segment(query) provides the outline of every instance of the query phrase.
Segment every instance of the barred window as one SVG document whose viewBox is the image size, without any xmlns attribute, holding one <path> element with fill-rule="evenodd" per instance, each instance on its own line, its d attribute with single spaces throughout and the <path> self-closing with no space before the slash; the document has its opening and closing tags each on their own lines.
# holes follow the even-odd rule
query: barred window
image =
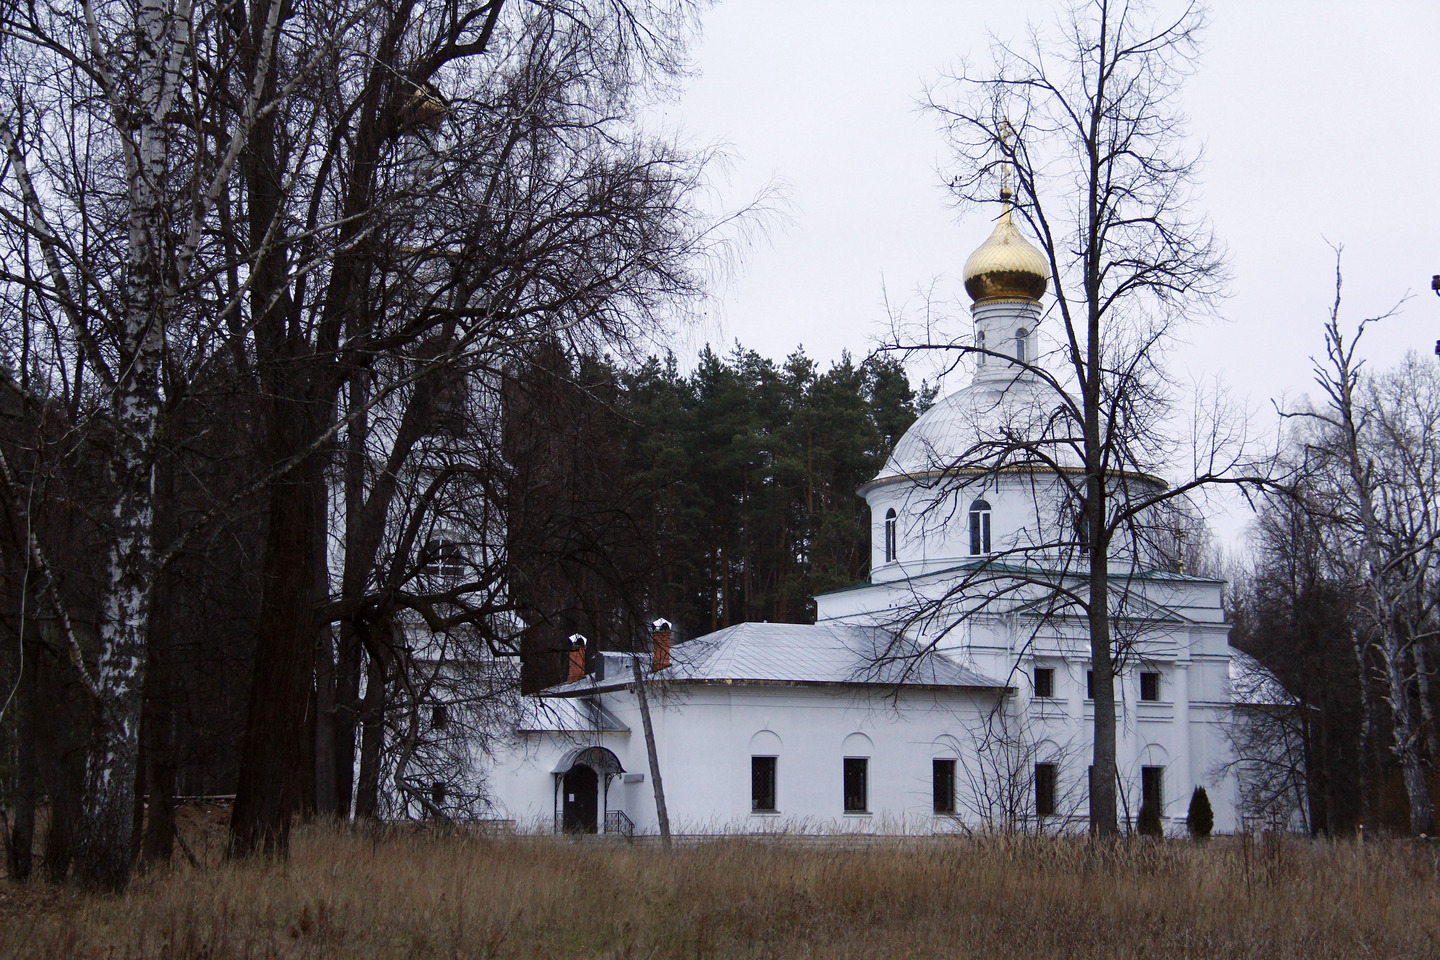
<svg viewBox="0 0 1440 960">
<path fill-rule="evenodd" d="M 868 812 L 868 758 L 860 758 L 846 757 L 843 765 L 844 807 L 845 812 Z"/>
<path fill-rule="evenodd" d="M 955 783 L 956 759 L 933 759 L 933 791 L 934 813 L 951 814 L 955 813 Z"/>
<path fill-rule="evenodd" d="M 1054 669 L 1037 667 L 1034 671 L 1034 697 L 1047 699 L 1054 697 Z"/>
<path fill-rule="evenodd" d="M 776 812 L 777 778 L 777 756 L 752 756 L 752 810 L 758 812 Z"/>
<path fill-rule="evenodd" d="M 1163 794 L 1163 776 L 1164 768 L 1160 766 L 1143 766 L 1141 772 L 1142 804 L 1153 804 L 1157 810 L 1163 814 L 1164 805 Z"/>
<path fill-rule="evenodd" d="M 1035 768 L 1035 791 L 1036 815 L 1041 818 L 1055 815 L 1057 808 L 1057 787 L 1058 773 L 1056 765 L 1052 763 L 1036 763 Z"/>
</svg>

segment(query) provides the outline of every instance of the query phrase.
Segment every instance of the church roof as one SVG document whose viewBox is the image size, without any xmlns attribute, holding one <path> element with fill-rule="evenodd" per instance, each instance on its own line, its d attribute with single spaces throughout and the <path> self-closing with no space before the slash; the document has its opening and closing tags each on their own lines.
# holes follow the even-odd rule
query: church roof
<svg viewBox="0 0 1440 960">
<path fill-rule="evenodd" d="M 1035 378 L 1023 376 L 1003 381 L 976 381 L 941 398 L 907 429 L 881 471 L 861 490 L 889 480 L 940 475 L 959 476 L 968 465 L 990 475 L 1008 460 L 1017 468 L 1050 472 L 1054 467 L 1036 461 L 1035 455 L 1020 448 L 1020 444 L 1033 438 L 1046 438 L 1034 450 L 1062 468 L 1083 470 L 1083 461 L 1074 445 L 1055 435 L 1063 432 L 1063 421 L 1056 421 L 1055 409 L 1062 401 L 1051 386 Z"/>
<path fill-rule="evenodd" d="M 929 570 L 908 579 L 915 582 L 930 581 L 954 581 L 981 573 L 998 580 L 1008 576 L 1062 581 L 1083 581 L 1089 578 L 1088 570 L 1080 566 L 1046 566 L 1034 563 L 1008 563 L 991 559 L 974 559 L 936 570 Z M 1191 618 L 1130 592 L 1127 586 L 1130 582 L 1141 581 L 1189 585 L 1217 585 L 1227 582 L 1222 578 L 1200 576 L 1139 567 L 1127 570 L 1119 568 L 1112 570 L 1110 576 L 1111 590 L 1157 610 L 1169 611 L 1161 619 L 1174 619 L 1188 622 Z M 890 589 L 891 583 L 866 580 L 817 594 L 817 599 L 871 589 Z M 1021 610 L 1031 605 L 1028 601 L 1005 609 Z M 1065 616 L 1048 612 L 1047 616 Z"/>
<path fill-rule="evenodd" d="M 647 676 L 656 681 L 677 684 L 869 686 L 894 688 L 1004 691 L 1008 685 L 967 669 L 939 654 L 921 650 L 909 641 L 876 628 L 834 623 L 810 625 L 796 624 L 742 623 L 675 646 L 672 650 L 672 665 Z M 544 697 L 571 697 L 628 687 L 632 681 L 626 672 L 600 679 L 591 676 L 547 689 Z"/>
<path fill-rule="evenodd" d="M 625 734 L 630 732 L 630 728 L 610 712 L 597 700 L 585 698 L 540 701 L 532 697 L 521 697 L 519 706 L 521 715 L 515 729 L 521 732 L 611 733 Z"/>
<path fill-rule="evenodd" d="M 970 255 L 963 268 L 964 284 L 972 299 L 977 302 L 997 298 L 1020 298 L 1039 300 L 1044 294 L 1050 274 L 1049 265 L 1044 255 L 1025 239 L 1013 221 L 1011 207 L 1007 197 L 1000 217 L 990 237 Z"/>
</svg>

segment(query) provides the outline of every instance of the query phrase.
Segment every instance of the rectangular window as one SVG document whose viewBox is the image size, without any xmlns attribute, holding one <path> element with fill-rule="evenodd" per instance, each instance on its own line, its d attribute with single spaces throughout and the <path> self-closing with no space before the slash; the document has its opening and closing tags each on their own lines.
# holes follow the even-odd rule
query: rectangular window
<svg viewBox="0 0 1440 960">
<path fill-rule="evenodd" d="M 1054 698 L 1054 668 L 1038 668 L 1034 669 L 1034 696 L 1038 698 Z"/>
<path fill-rule="evenodd" d="M 752 810 L 758 812 L 773 812 L 777 809 L 776 804 L 777 758 L 772 756 L 752 756 Z"/>
<path fill-rule="evenodd" d="M 1056 765 L 1052 763 L 1036 763 L 1035 768 L 1035 791 L 1036 813 L 1038 817 L 1046 817 L 1055 815 L 1057 808 L 1057 785 L 1058 773 Z"/>
<path fill-rule="evenodd" d="M 1157 766 L 1143 766 L 1141 772 L 1142 804 L 1152 804 L 1163 813 L 1164 806 L 1163 795 L 1163 767 Z"/>
<path fill-rule="evenodd" d="M 844 761 L 843 771 L 844 787 L 844 812 L 868 812 L 868 758 L 854 758 L 846 757 Z"/>
<path fill-rule="evenodd" d="M 951 814 L 955 813 L 955 783 L 956 759 L 934 759 L 933 764 L 933 791 L 934 813 Z"/>
<path fill-rule="evenodd" d="M 431 723 L 432 730 L 445 730 L 448 724 L 448 710 L 446 705 L 442 704 L 436 704 L 432 706 Z"/>
<path fill-rule="evenodd" d="M 1086 700 L 1094 700 L 1094 674 L 1093 670 L 1087 670 L 1086 675 Z"/>
<path fill-rule="evenodd" d="M 1160 674 L 1156 672 L 1140 672 L 1140 701 L 1160 701 Z"/>
</svg>

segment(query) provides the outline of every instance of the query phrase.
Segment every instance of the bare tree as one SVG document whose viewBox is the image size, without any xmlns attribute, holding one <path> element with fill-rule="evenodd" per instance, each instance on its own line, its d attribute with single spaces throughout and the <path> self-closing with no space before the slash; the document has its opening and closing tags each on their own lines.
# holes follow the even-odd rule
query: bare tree
<svg viewBox="0 0 1440 960">
<path fill-rule="evenodd" d="M 1309 814 L 1311 805 L 1307 758 L 1311 744 L 1309 730 L 1311 707 L 1284 688 L 1271 672 L 1249 657 L 1241 658 L 1234 693 L 1238 704 L 1226 731 L 1231 757 L 1227 764 L 1235 771 L 1239 785 L 1242 822 L 1249 824 L 1295 824 L 1307 831 L 1313 829 Z"/>
<path fill-rule="evenodd" d="M 1232 644 L 1254 659 L 1256 670 L 1241 670 L 1234 689 L 1238 712 L 1231 740 L 1239 767 L 1242 792 L 1250 790 L 1252 813 L 1272 809 L 1271 800 L 1283 804 L 1289 778 L 1299 776 L 1303 784 L 1308 828 L 1319 835 L 1346 836 L 1370 818 L 1372 740 L 1375 730 L 1372 657 L 1364 632 L 1356 628 L 1354 571 L 1337 548 L 1338 530 L 1306 506 L 1312 479 L 1302 476 L 1290 490 L 1265 497 L 1251 535 L 1254 571 L 1235 571 L 1230 578 L 1235 587 L 1231 604 Z"/>
<path fill-rule="evenodd" d="M 1050 349 L 1019 348 L 963 337 L 937 338 L 932 330 L 898 333 L 893 349 L 946 350 L 978 362 L 1011 364 L 1022 381 L 1004 415 L 978 409 L 966 450 L 935 452 L 928 523 L 964 510 L 958 490 L 1003 475 L 1032 475 L 1037 525 L 1025 539 L 996 549 L 993 560 L 961 578 L 943 599 L 930 598 L 912 620 L 941 618 L 957 626 L 992 602 L 1010 598 L 1039 624 L 1077 613 L 1087 622 L 1095 701 L 1091 829 L 1104 837 L 1118 833 L 1115 676 L 1142 626 L 1146 591 L 1135 575 L 1175 550 L 1176 529 L 1207 487 L 1265 481 L 1267 469 L 1247 455 L 1248 420 L 1233 415 L 1219 390 L 1188 397 L 1189 431 L 1174 429 L 1180 390 L 1166 363 L 1177 326 L 1211 309 L 1225 278 L 1222 251 L 1192 202 L 1198 159 L 1187 147 L 1179 99 L 1182 82 L 1195 67 L 1203 10 L 1191 5 L 1176 18 L 1154 24 L 1143 5 L 1093 0 L 1070 7 L 1050 35 L 1034 28 L 1023 43 L 992 42 L 992 61 L 979 69 L 967 65 L 931 90 L 928 103 L 940 118 L 953 154 L 951 192 L 964 204 L 1003 199 L 1007 216 L 1020 218 L 1036 238 L 1054 287 Z"/>
<path fill-rule="evenodd" d="M 137 3 L 87 3 L 67 8 L 8 5 L 3 21 L 5 78 L 12 104 L 0 126 L 0 145 L 5 155 L 5 224 L 8 237 L 5 282 L 31 298 L 32 311 L 24 317 L 32 363 L 45 364 L 51 382 L 62 379 L 108 467 L 107 580 L 100 588 L 99 647 L 93 669 L 77 654 L 73 662 L 95 702 L 97 723 L 88 766 L 76 868 L 82 881 L 111 889 L 123 886 L 129 873 L 135 780 L 152 587 L 164 560 L 154 541 L 154 471 L 165 403 L 207 360 L 215 329 L 199 309 L 224 258 L 214 232 L 236 159 L 266 106 L 260 88 L 229 89 L 230 73 L 196 69 L 199 59 L 216 48 L 219 18 L 184 2 L 145 1 Z M 220 101 L 240 103 L 226 124 L 208 125 Z M 257 37 L 272 40 L 281 22 L 276 13 L 257 29 Z M 253 78 L 269 79 L 269 58 L 263 58 Z M 30 249 L 39 249 L 39 269 L 30 269 Z M 55 610 L 59 623 L 71 622 L 65 611 Z"/>
<path fill-rule="evenodd" d="M 1341 277 L 1337 250 L 1336 295 L 1325 329 L 1326 356 L 1315 363 L 1315 378 L 1326 404 L 1294 413 L 1314 428 L 1303 436 L 1307 478 L 1305 505 L 1335 531 L 1334 546 L 1361 588 L 1358 629 L 1360 662 L 1372 644 L 1379 658 L 1393 739 L 1392 751 L 1401 768 L 1409 804 L 1411 834 L 1420 835 L 1430 831 L 1432 804 L 1424 759 L 1427 749 L 1434 755 L 1434 713 L 1427 643 L 1435 637 L 1437 563 L 1440 559 L 1440 520 L 1435 509 L 1440 492 L 1440 377 L 1413 356 L 1402 369 L 1386 377 L 1365 379 L 1357 349 L 1367 327 L 1383 317 L 1363 319 L 1349 338 L 1340 327 Z"/>
<path fill-rule="evenodd" d="M 291 154 L 283 181 L 299 187 L 275 198 L 264 232 L 283 231 L 297 239 L 273 250 L 284 284 L 251 300 L 257 324 L 273 330 L 275 351 L 257 358 L 257 375 L 281 377 L 264 391 L 287 399 L 270 423 L 274 461 L 298 465 L 271 485 L 273 556 L 266 575 L 275 601 L 262 609 L 264 619 L 233 833 L 235 852 L 284 846 L 288 814 L 301 798 L 273 789 L 302 767 L 304 710 L 325 565 L 324 540 L 284 531 L 313 531 L 326 494 L 322 448 L 338 408 L 346 425 L 345 556 L 340 593 L 352 610 L 369 610 L 374 620 L 362 630 L 340 619 L 335 665 L 337 808 L 347 800 L 350 732 L 362 657 L 381 666 L 367 689 L 377 696 L 392 665 L 366 638 L 392 636 L 385 622 L 403 594 L 394 575 L 405 565 L 392 563 L 387 578 L 376 577 L 377 552 L 397 504 L 391 475 L 431 437 L 423 378 L 441 367 L 455 367 L 493 393 L 506 368 L 547 338 L 571 344 L 620 343 L 678 315 L 702 286 L 697 264 L 712 242 L 691 202 L 705 159 L 638 131 L 626 114 L 652 78 L 673 76 L 689 21 L 688 7 L 575 3 L 507 6 L 491 2 L 453 11 L 439 30 L 411 2 L 383 12 L 356 55 L 304 107 L 305 122 L 276 136 L 285 144 L 315 125 L 331 131 L 314 142 L 336 146 L 335 181 L 312 176 L 322 154 Z M 365 411 L 394 394 L 390 425 L 363 422 Z M 335 227 L 313 248 L 316 209 Z M 263 166 L 249 184 L 253 193 L 277 178 Z M 406 124 L 406 111 L 426 113 L 426 123 Z M 310 250 L 341 252 L 322 262 Z M 337 126 L 330 103 L 345 103 Z M 473 482 L 475 474 L 460 472 L 454 482 Z"/>
<path fill-rule="evenodd" d="M 1058 774 L 1079 755 L 1073 742 L 1057 743 L 1036 739 L 1035 731 L 1018 712 L 1014 702 L 1006 698 L 965 727 L 952 745 L 966 761 L 959 765 L 963 780 L 957 787 L 957 803 L 988 830 L 1001 833 L 1030 833 L 1038 835 L 1064 831 L 1082 812 L 1086 797 L 1078 781 L 1063 781 Z"/>
<path fill-rule="evenodd" d="M 265 510 L 254 668 L 232 828 L 232 851 L 285 850 L 292 813 L 302 809 L 314 739 L 305 736 L 316 664 L 353 717 L 363 658 L 398 663 L 378 644 L 366 655 L 361 637 L 389 637 L 393 611 L 456 600 L 458 591 L 405 590 L 437 504 L 474 471 L 409 468 L 435 434 L 433 394 L 458 376 L 494 382 L 505 365 L 546 336 L 591 345 L 659 329 L 702 287 L 701 261 L 714 239 L 690 202 L 706 159 L 638 131 L 628 114 L 637 94 L 676 78 L 694 12 L 687 3 L 451 3 L 433 11 L 412 3 L 146 0 L 58 7 L 5 7 L 3 60 L 12 109 L 3 115 L 5 274 L 24 369 L 42 365 L 76 417 L 77 442 L 94 443 L 110 464 L 109 579 L 94 665 L 67 627 L 61 634 L 101 716 L 88 779 L 80 876 L 117 889 L 128 875 L 152 587 L 197 534 L 249 496 Z M 154 472 L 178 403 L 218 382 L 253 401 L 251 473 L 162 543 L 156 541 Z M 332 608 L 327 531 L 332 456 L 342 443 L 361 466 L 340 497 L 348 511 L 338 608 Z M 341 722 L 329 760 L 348 769 L 353 743 Z M 342 626 L 329 667 L 315 648 L 331 622 Z M 396 528 L 411 534 L 401 551 L 380 548 Z M 470 591 L 493 607 L 494 577 Z M 418 490 L 396 494 L 407 469 Z"/>
</svg>

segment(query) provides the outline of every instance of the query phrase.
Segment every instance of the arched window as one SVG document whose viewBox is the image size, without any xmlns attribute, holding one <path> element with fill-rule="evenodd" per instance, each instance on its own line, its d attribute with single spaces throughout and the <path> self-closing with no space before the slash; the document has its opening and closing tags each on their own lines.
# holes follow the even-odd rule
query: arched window
<svg viewBox="0 0 1440 960">
<path fill-rule="evenodd" d="M 970 547 L 970 555 L 975 556 L 988 555 L 991 551 L 991 505 L 983 499 L 978 499 L 971 504 L 969 515 Z"/>
<path fill-rule="evenodd" d="M 1028 335 L 1028 330 L 1022 327 L 1016 331 L 1015 340 L 1015 354 L 1017 361 L 1026 362 L 1030 359 L 1028 355 L 1027 343 Z"/>
<path fill-rule="evenodd" d="M 977 351 L 985 351 L 985 333 L 982 331 L 977 331 L 976 335 L 975 344 Z M 985 365 L 986 359 L 984 352 L 977 354 L 977 365 L 981 366 Z"/>
<path fill-rule="evenodd" d="M 885 562 L 891 562 L 897 559 L 897 513 L 893 508 L 886 511 L 884 525 L 884 538 Z"/>
</svg>

